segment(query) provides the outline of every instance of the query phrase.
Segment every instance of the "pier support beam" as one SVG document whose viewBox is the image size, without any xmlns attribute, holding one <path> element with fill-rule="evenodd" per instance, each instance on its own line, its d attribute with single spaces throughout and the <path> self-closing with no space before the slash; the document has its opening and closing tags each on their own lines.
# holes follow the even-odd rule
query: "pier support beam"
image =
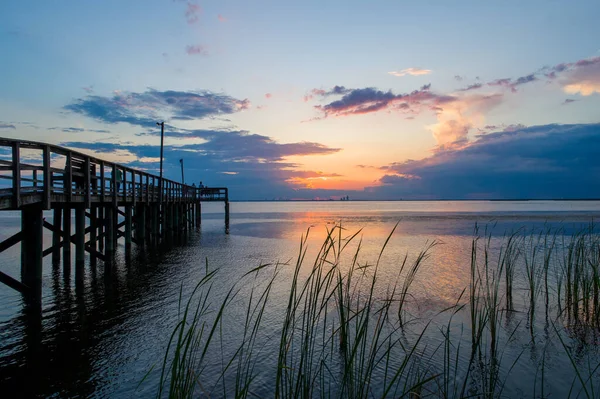
<svg viewBox="0 0 600 399">
<path fill-rule="evenodd" d="M 99 206 L 93 205 L 90 210 L 90 246 L 93 251 L 96 251 L 97 247 L 97 240 L 98 234 L 97 236 L 98 228 L 97 217 Z M 90 263 L 95 266 L 96 263 L 96 256 L 91 255 L 90 258 Z"/>
<path fill-rule="evenodd" d="M 166 230 L 170 233 L 168 234 L 173 234 L 175 223 L 175 208 L 172 204 L 168 204 L 166 205 L 165 206 L 165 216 L 167 220 L 166 226 L 167 226 Z"/>
<path fill-rule="evenodd" d="M 83 269 L 85 262 L 85 238 L 86 234 L 85 231 L 85 205 L 78 205 L 75 209 L 75 235 L 76 257 L 75 255 L 76 263 L 76 278 L 83 278 Z"/>
<path fill-rule="evenodd" d="M 131 249 L 132 239 L 132 206 L 130 205 L 126 205 L 125 208 L 125 245 L 127 250 Z"/>
<path fill-rule="evenodd" d="M 52 240 L 52 244 L 54 248 L 52 252 L 52 261 L 53 265 L 58 265 L 60 262 L 60 245 L 61 237 L 58 231 L 61 231 L 62 219 L 62 209 L 57 207 L 53 211 L 53 226 L 58 230 L 53 232 Z"/>
<path fill-rule="evenodd" d="M 110 260 L 114 254 L 115 246 L 115 237 L 114 210 L 112 206 L 107 206 L 104 211 L 105 215 L 105 229 L 106 233 L 105 238 L 105 251 L 107 260 Z"/>
<path fill-rule="evenodd" d="M 99 205 L 98 209 L 97 220 L 97 226 L 98 236 L 100 237 L 104 237 L 103 233 L 104 231 L 105 222 L 104 211 L 104 207 Z M 104 252 L 104 245 L 105 239 L 101 238 L 98 243 L 98 248 L 100 252 Z"/>
<path fill-rule="evenodd" d="M 174 229 L 179 235 L 179 208 L 177 205 L 173 205 L 173 219 Z"/>
<path fill-rule="evenodd" d="M 201 225 L 201 203 L 202 202 L 198 201 L 195 206 L 196 206 L 196 227 L 200 227 Z"/>
<path fill-rule="evenodd" d="M 24 284 L 29 287 L 34 298 L 41 299 L 42 264 L 43 256 L 43 213 L 41 205 L 36 205 L 38 204 L 22 208 L 22 214 L 21 218 L 23 235 L 23 239 L 21 243 L 21 279 Z"/>
<path fill-rule="evenodd" d="M 70 274 L 71 266 L 71 245 L 69 237 L 71 237 L 71 208 L 63 208 L 63 238 L 64 242 L 63 247 L 63 272 L 65 275 Z"/>
<path fill-rule="evenodd" d="M 227 199 L 225 202 L 225 230 L 226 234 L 229 234 L 229 213 L 230 215 L 229 208 L 229 202 Z"/>
<path fill-rule="evenodd" d="M 144 242 L 146 237 L 146 206 L 143 204 L 137 204 L 135 213 L 136 217 L 136 238 L 141 245 Z"/>
</svg>

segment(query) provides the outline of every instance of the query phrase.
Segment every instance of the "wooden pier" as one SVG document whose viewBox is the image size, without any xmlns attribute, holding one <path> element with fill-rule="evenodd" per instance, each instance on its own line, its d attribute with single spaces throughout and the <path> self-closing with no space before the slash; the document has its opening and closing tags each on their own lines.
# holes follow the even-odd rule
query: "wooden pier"
<svg viewBox="0 0 600 399">
<path fill-rule="evenodd" d="M 61 147 L 37 142 L 0 138 L 0 210 L 21 211 L 21 231 L 0 242 L 0 253 L 17 244 L 21 244 L 21 280 L 0 271 L 0 282 L 32 298 L 41 298 L 41 283 L 43 258 L 50 255 L 54 265 L 60 264 L 62 251 L 62 262 L 65 273 L 70 273 L 72 264 L 71 249 L 73 243 L 75 250 L 75 278 L 83 278 L 86 252 L 93 264 L 98 258 L 110 267 L 119 239 L 123 238 L 126 250 L 130 250 L 132 245 L 156 245 L 166 238 L 187 233 L 201 225 L 201 202 L 222 201 L 225 205 L 225 232 L 229 233 L 229 201 L 227 188 L 201 188 L 187 185 Z M 43 228 L 52 231 L 52 243 L 44 249 Z M 45 221 L 44 210 L 53 210 L 52 223 Z M 76 221 L 72 232 L 72 215 Z"/>
</svg>

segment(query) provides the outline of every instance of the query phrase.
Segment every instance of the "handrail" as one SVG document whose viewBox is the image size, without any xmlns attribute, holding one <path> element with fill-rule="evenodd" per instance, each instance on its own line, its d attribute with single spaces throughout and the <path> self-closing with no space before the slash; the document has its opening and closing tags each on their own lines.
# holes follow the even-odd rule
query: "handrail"
<svg viewBox="0 0 600 399">
<path fill-rule="evenodd" d="M 0 160 L 0 171 L 10 171 L 12 176 L 0 175 L 0 179 L 10 179 L 12 183 L 12 208 L 19 208 L 21 204 L 21 194 L 39 193 L 43 195 L 42 199 L 45 209 L 49 209 L 53 196 L 62 195 L 69 201 L 85 202 L 88 207 L 93 200 L 102 202 L 111 201 L 116 205 L 119 200 L 135 202 L 157 202 L 162 191 L 163 201 L 170 202 L 203 200 L 219 200 L 228 201 L 228 189 L 223 187 L 209 188 L 201 188 L 162 178 L 156 175 L 102 159 L 60 146 L 38 142 L 0 137 L 0 147 L 10 147 L 10 161 Z M 22 163 L 22 150 L 41 150 L 41 166 L 33 164 L 32 158 L 27 158 L 28 163 Z M 64 169 L 51 165 L 53 155 L 65 156 L 65 165 Z M 34 185 L 23 185 L 23 183 L 31 183 Z M 106 169 L 110 170 L 107 177 Z M 27 172 L 24 177 L 21 172 Z"/>
</svg>

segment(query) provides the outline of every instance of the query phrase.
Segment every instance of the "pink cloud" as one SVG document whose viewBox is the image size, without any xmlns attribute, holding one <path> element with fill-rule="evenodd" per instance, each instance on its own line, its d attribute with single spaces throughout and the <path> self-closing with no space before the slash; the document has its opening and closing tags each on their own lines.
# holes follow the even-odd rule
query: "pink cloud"
<svg viewBox="0 0 600 399">
<path fill-rule="evenodd" d="M 204 56 L 208 55 L 208 52 L 204 46 L 200 45 L 190 45 L 186 46 L 186 53 L 189 55 L 204 55 Z"/>
<path fill-rule="evenodd" d="M 560 81 L 565 92 L 571 94 L 580 94 L 584 96 L 588 96 L 596 93 L 600 93 L 600 57 L 593 58 L 577 61 L 572 68 L 564 73 Z"/>
<path fill-rule="evenodd" d="M 220 14 L 219 13 L 217 17 L 218 21 L 222 22 L 226 22 L 228 20 L 225 17 Z"/>
<path fill-rule="evenodd" d="M 432 72 L 431 70 L 418 68 L 410 67 L 412 68 L 408 68 L 398 71 L 394 71 L 388 72 L 388 74 L 399 77 L 410 75 L 414 76 L 425 75 L 429 74 Z"/>
<path fill-rule="evenodd" d="M 265 96 L 265 98 L 269 99 L 272 98 L 273 94 L 272 96 L 272 93 L 266 93 Z"/>
<path fill-rule="evenodd" d="M 202 11 L 201 7 L 197 4 L 188 1 L 185 13 L 185 14 L 188 24 L 195 24 L 199 19 L 199 15 Z"/>
</svg>

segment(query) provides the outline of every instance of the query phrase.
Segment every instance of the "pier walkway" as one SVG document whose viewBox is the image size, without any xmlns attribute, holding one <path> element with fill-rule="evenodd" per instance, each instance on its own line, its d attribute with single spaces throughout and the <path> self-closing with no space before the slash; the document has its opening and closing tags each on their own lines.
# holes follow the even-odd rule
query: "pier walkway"
<svg viewBox="0 0 600 399">
<path fill-rule="evenodd" d="M 17 244 L 21 244 L 21 280 L 0 271 L 0 282 L 29 296 L 41 297 L 42 258 L 51 254 L 53 263 L 60 263 L 62 254 L 64 272 L 71 272 L 71 245 L 75 246 L 75 264 L 76 278 L 82 277 L 86 251 L 92 263 L 99 259 L 109 268 L 120 238 L 124 239 L 126 251 L 133 245 L 154 245 L 169 236 L 187 233 L 201 224 L 201 202 L 223 201 L 225 205 L 225 232 L 229 231 L 229 201 L 227 188 L 197 188 L 151 174 L 62 147 L 38 142 L 0 138 L 0 211 L 21 211 L 21 231 L 0 242 L 0 253 Z M 52 243 L 44 249 L 43 228 L 52 231 Z M 53 210 L 52 223 L 45 221 L 43 210 Z M 76 222 L 72 233 L 72 214 Z"/>
</svg>

